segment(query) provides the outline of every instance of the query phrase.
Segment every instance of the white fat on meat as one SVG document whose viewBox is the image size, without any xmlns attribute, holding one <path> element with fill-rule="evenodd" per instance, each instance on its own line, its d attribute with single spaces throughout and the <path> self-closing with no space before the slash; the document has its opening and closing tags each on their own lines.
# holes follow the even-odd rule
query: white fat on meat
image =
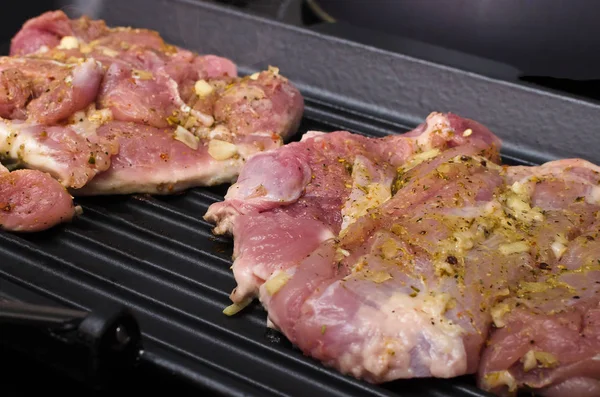
<svg viewBox="0 0 600 397">
<path fill-rule="evenodd" d="M 0 120 L 0 151 L 4 157 L 26 164 L 30 167 L 46 172 L 52 172 L 56 170 L 64 167 L 54 155 L 57 151 L 43 145 L 24 131 L 28 127 L 27 123 L 13 122 L 6 120 Z M 62 178 L 69 178 L 66 174 Z"/>
<path fill-rule="evenodd" d="M 421 293 L 416 298 L 403 293 L 393 293 L 384 300 L 378 300 L 376 305 L 361 305 L 353 316 L 346 332 L 351 331 L 351 335 L 338 335 L 353 341 L 336 361 L 341 371 L 359 377 L 366 377 L 381 382 L 395 379 L 432 376 L 446 378 L 462 375 L 467 367 L 467 357 L 463 342 L 463 332 L 460 326 L 449 321 L 444 314 L 451 299 L 447 294 L 435 294 Z M 338 281 L 327 287 L 322 296 L 306 301 L 306 310 L 314 311 L 317 315 L 326 309 L 321 300 L 327 301 L 329 295 L 334 293 L 335 289 L 344 288 Z M 323 317 L 324 325 L 329 320 Z M 359 291 L 361 295 L 366 291 Z"/>
</svg>

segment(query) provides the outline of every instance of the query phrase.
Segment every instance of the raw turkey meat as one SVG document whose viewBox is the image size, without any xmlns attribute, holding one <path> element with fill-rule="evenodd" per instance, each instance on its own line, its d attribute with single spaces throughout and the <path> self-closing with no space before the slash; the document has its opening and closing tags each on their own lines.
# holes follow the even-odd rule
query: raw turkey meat
<svg viewBox="0 0 600 397">
<path fill-rule="evenodd" d="M 109 27 L 102 21 L 85 17 L 71 19 L 61 11 L 52 11 L 27 21 L 11 41 L 10 57 L 0 57 L 0 147 L 6 157 L 25 167 L 46 171 L 56 178 L 75 195 L 127 194 L 136 193 L 171 194 L 190 187 L 212 185 L 235 180 L 243 163 L 258 153 L 278 148 L 298 127 L 303 110 L 303 98 L 297 89 L 274 66 L 250 76 L 238 77 L 236 65 L 227 59 L 213 55 L 200 55 L 167 43 L 155 31 L 122 27 Z"/>
<path fill-rule="evenodd" d="M 532 265 L 533 280 L 522 280 L 512 289 L 509 297 L 492 308 L 495 329 L 483 354 L 479 376 L 480 385 L 501 394 L 510 394 L 522 387 L 537 389 L 540 395 L 552 397 L 565 396 L 591 397 L 600 395 L 600 167 L 579 159 L 566 159 L 547 163 L 539 167 L 510 167 L 506 181 L 544 217 L 526 231 L 525 241 L 532 247 L 529 256 Z"/>
<path fill-rule="evenodd" d="M 36 232 L 48 229 L 60 223 L 70 221 L 79 209 L 73 205 L 71 197 L 62 185 L 49 175 L 38 170 L 18 170 L 11 172 L 0 164 L 0 229 L 16 232 Z"/>
<path fill-rule="evenodd" d="M 499 158 L 500 140 L 481 124 L 452 114 L 432 113 L 422 125 L 409 133 L 381 138 L 367 138 L 346 132 L 309 133 L 299 142 L 253 157 L 242 169 L 237 183 L 231 186 L 223 202 L 212 204 L 204 218 L 215 224 L 214 233 L 234 236 L 234 275 L 238 284 L 230 296 L 234 304 L 225 311 L 231 315 L 257 297 L 268 312 L 268 322 L 305 353 L 346 374 L 375 383 L 414 377 L 450 377 L 477 373 L 480 387 L 502 395 L 529 387 L 544 395 L 597 395 L 600 372 L 597 364 L 600 320 L 597 295 L 598 248 L 595 244 L 600 222 L 600 174 L 595 166 L 578 159 L 563 160 L 536 167 L 502 167 Z"/>
</svg>

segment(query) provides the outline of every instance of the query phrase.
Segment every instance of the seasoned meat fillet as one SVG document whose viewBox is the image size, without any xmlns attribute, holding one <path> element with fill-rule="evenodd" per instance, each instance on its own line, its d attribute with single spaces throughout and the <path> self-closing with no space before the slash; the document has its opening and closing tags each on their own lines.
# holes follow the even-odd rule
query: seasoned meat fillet
<svg viewBox="0 0 600 397">
<path fill-rule="evenodd" d="M 223 202 L 212 204 L 204 218 L 214 223 L 216 234 L 231 234 L 235 240 L 233 272 L 238 284 L 231 296 L 234 303 L 225 313 L 235 313 L 257 296 L 268 312 L 269 323 L 307 354 L 346 374 L 377 383 L 412 377 L 451 377 L 476 373 L 482 388 L 498 393 L 510 393 L 529 387 L 544 395 L 596 395 L 600 373 L 597 363 L 599 321 L 597 288 L 600 193 L 600 169 L 580 159 L 559 160 L 536 167 L 511 167 L 499 165 L 500 140 L 481 124 L 450 114 L 431 113 L 424 124 L 409 133 L 381 138 L 368 138 L 344 132 L 306 134 L 302 141 L 252 158 L 242 169 L 238 181 L 229 190 Z"/>
<path fill-rule="evenodd" d="M 238 77 L 236 65 L 227 59 L 213 55 L 199 55 L 164 42 L 158 33 L 150 30 L 108 26 L 102 21 L 86 18 L 70 19 L 61 11 L 46 13 L 27 21 L 12 40 L 10 57 L 0 58 L 0 146 L 4 156 L 29 168 L 44 170 L 56 178 L 75 195 L 146 193 L 169 194 L 187 188 L 235 181 L 243 163 L 257 153 L 277 148 L 297 129 L 303 110 L 303 99 L 300 93 L 275 67 L 246 77 Z M 41 139 L 47 136 L 69 136 L 65 139 Z"/>
<path fill-rule="evenodd" d="M 482 341 L 478 333 L 490 321 L 476 316 L 472 324 L 468 319 L 445 318 L 446 307 L 460 280 L 453 277 L 436 277 L 437 266 L 452 272 L 452 265 L 437 264 L 437 255 L 425 251 L 435 249 L 439 240 L 450 237 L 450 231 L 441 229 L 426 236 L 419 233 L 422 227 L 435 221 L 426 219 L 426 213 L 432 211 L 430 197 L 440 195 L 439 202 L 451 201 L 462 187 L 444 184 L 435 171 L 438 165 L 456 162 L 446 170 L 448 180 L 460 181 L 463 173 L 475 182 L 465 188 L 485 191 L 470 198 L 488 199 L 501 180 L 491 159 L 485 168 L 470 157 L 472 168 L 455 159 L 470 156 L 497 159 L 497 139 L 482 125 L 450 115 L 432 114 L 424 125 L 409 134 L 373 139 L 347 133 L 313 134 L 274 152 L 254 157 L 243 169 L 238 182 L 230 188 L 224 202 L 212 205 L 205 218 L 217 223 L 216 233 L 233 233 L 235 246 L 233 271 L 238 283 L 231 299 L 240 306 L 257 296 L 268 310 L 270 321 L 305 352 L 342 371 L 375 382 L 414 376 L 454 376 L 474 371 Z M 416 251 L 402 236 L 412 234 L 408 228 L 420 228 L 416 234 L 423 246 Z M 453 312 L 460 312 L 466 305 L 477 304 L 471 296 L 463 301 L 456 300 Z M 430 295 L 438 287 L 449 291 Z M 410 257 L 416 263 L 399 265 Z M 458 255 L 449 251 L 443 259 Z M 412 297 L 418 289 L 424 293 Z M 424 224 L 414 223 L 419 217 Z"/>
<path fill-rule="evenodd" d="M 543 396 L 596 396 L 600 393 L 600 168 L 581 159 L 565 159 L 547 163 L 539 167 L 511 167 L 507 173 L 507 182 L 534 208 L 539 219 L 526 232 L 527 256 L 532 265 L 533 278 L 522 281 L 513 288 L 510 296 L 492 308 L 495 327 L 483 355 L 479 376 L 480 385 L 499 394 L 510 394 L 524 387 L 535 389 Z"/>
</svg>

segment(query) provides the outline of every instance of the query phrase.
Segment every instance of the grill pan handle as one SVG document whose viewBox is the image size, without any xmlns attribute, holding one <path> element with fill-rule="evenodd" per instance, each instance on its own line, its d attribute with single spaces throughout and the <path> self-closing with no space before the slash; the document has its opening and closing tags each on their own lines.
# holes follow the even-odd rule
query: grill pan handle
<svg viewBox="0 0 600 397">
<path fill-rule="evenodd" d="M 11 301 L 0 301 L 0 343 L 29 356 L 70 376 L 75 379 L 89 384 L 93 387 L 100 388 L 129 375 L 137 365 L 142 351 L 141 335 L 139 326 L 133 315 L 126 309 L 119 307 L 107 307 L 89 312 Z"/>
</svg>

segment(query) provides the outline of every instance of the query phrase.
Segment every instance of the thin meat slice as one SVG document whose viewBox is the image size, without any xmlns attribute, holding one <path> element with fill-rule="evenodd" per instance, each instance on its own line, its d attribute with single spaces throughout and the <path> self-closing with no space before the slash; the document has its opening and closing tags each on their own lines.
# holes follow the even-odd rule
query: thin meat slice
<svg viewBox="0 0 600 397">
<path fill-rule="evenodd" d="M 65 189 L 48 174 L 33 170 L 18 170 L 10 172 L 0 164 L 0 229 L 16 232 L 36 232 L 48 229 L 58 224 L 70 221 L 76 213 L 71 197 Z"/>
<path fill-rule="evenodd" d="M 600 254 L 600 168 L 579 158 L 549 162 L 539 167 L 513 167 L 511 182 L 530 199 L 534 206 L 544 212 L 547 221 L 531 233 L 536 236 L 535 265 L 536 279 L 532 282 L 522 282 L 515 288 L 511 297 L 502 301 L 494 309 L 496 328 L 491 335 L 489 346 L 483 353 L 479 377 L 481 387 L 499 394 L 511 394 L 522 388 L 534 388 L 539 395 L 555 397 L 564 395 L 595 396 L 600 388 Z"/>
</svg>

